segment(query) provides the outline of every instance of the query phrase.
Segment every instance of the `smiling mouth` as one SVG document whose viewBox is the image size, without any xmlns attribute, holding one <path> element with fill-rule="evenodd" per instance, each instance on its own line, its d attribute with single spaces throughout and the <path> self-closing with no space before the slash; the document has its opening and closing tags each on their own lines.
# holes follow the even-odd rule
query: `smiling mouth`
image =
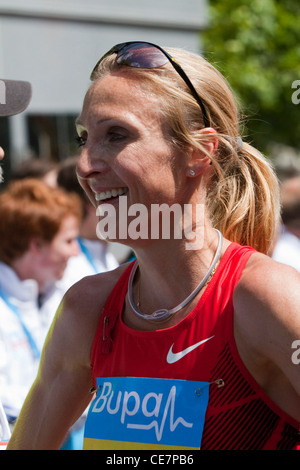
<svg viewBox="0 0 300 470">
<path fill-rule="evenodd" d="M 113 188 L 113 189 L 105 191 L 99 192 L 94 192 L 95 199 L 97 202 L 106 200 L 121 196 L 122 195 L 126 194 L 128 192 L 128 188 Z"/>
</svg>

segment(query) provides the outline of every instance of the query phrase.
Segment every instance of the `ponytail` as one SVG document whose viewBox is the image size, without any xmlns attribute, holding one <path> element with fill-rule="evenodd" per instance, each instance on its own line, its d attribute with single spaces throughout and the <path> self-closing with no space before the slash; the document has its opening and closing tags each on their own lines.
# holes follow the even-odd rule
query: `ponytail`
<svg viewBox="0 0 300 470">
<path fill-rule="evenodd" d="M 279 219 L 280 213 L 280 207 L 279 186 L 277 178 L 268 160 L 257 150 L 247 143 L 243 142 L 240 151 L 231 148 L 230 155 L 227 150 L 227 158 L 221 157 L 219 162 L 213 161 L 216 171 L 212 178 L 207 195 L 207 201 L 209 214 L 212 225 L 220 230 L 226 238 L 233 242 L 251 246 L 260 252 L 267 254 L 272 242 Z"/>
</svg>

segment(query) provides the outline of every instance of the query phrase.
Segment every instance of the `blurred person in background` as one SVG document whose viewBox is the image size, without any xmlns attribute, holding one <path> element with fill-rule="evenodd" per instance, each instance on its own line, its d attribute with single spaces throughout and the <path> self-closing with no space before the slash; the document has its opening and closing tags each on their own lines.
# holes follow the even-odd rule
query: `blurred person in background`
<svg viewBox="0 0 300 470">
<path fill-rule="evenodd" d="M 11 173 L 10 180 L 18 180 L 26 178 L 37 178 L 42 180 L 47 183 L 51 187 L 57 187 L 57 164 L 54 162 L 40 158 L 34 157 L 22 161 L 16 166 L 14 168 Z"/>
<path fill-rule="evenodd" d="M 107 242 L 98 238 L 96 231 L 98 219 L 95 208 L 91 203 L 78 181 L 76 172 L 76 168 L 79 156 L 70 157 L 63 161 L 58 169 L 57 181 L 58 185 L 67 191 L 78 195 L 82 203 L 83 218 L 80 227 L 80 231 L 78 239 L 80 250 L 78 255 L 69 259 L 67 267 L 62 281 L 59 283 L 64 291 L 76 282 L 86 276 L 96 274 L 114 269 L 119 265 L 113 254 L 109 251 L 109 247 Z"/>
<path fill-rule="evenodd" d="M 283 182 L 281 188 L 281 198 L 282 210 L 281 215 L 282 219 L 282 223 L 279 229 L 278 237 L 273 247 L 272 258 L 277 261 L 293 267 L 300 272 L 300 175 L 288 179 Z"/>
<path fill-rule="evenodd" d="M 0 196 L 0 398 L 10 423 L 14 423 L 36 374 L 40 358 L 40 353 L 53 316 L 51 312 L 43 310 L 43 298 L 48 288 L 63 276 L 68 259 L 78 253 L 77 239 L 81 214 L 81 207 L 76 197 L 67 194 L 60 189 L 51 188 L 43 182 L 36 179 L 26 179 L 10 183 Z"/>
<path fill-rule="evenodd" d="M 0 107 L 0 117 L 6 117 L 18 114 L 25 110 L 30 103 L 32 92 L 31 84 L 29 82 L 12 80 L 6 80 L 0 79 L 1 94 Z M 10 435 L 10 430 L 4 409 L 1 402 L 1 397 L 0 399 L 0 450 L 5 449 Z M 0 162 L 4 157 L 4 150 L 0 145 Z M 0 165 L 0 182 L 3 182 L 3 171 Z"/>
</svg>

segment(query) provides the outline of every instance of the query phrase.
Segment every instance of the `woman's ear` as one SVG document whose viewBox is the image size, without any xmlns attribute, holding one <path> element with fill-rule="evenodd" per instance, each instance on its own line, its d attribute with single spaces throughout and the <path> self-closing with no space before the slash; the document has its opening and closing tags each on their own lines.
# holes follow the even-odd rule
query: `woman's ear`
<svg viewBox="0 0 300 470">
<path fill-rule="evenodd" d="M 218 148 L 219 141 L 218 140 L 217 135 L 217 131 L 213 128 L 208 127 L 210 128 L 204 128 L 199 130 L 199 134 L 202 135 L 207 135 L 211 136 L 206 140 L 204 139 L 202 140 L 201 138 L 201 143 L 207 150 L 211 155 L 214 155 Z"/>
<path fill-rule="evenodd" d="M 31 238 L 31 239 L 29 242 L 28 250 L 29 250 L 31 254 L 35 254 L 40 253 L 42 249 L 45 245 L 45 243 L 42 239 L 38 237 L 33 237 L 35 238 Z"/>
<path fill-rule="evenodd" d="M 201 144 L 205 149 L 207 153 L 204 153 L 197 149 L 194 149 L 191 154 L 191 159 L 187 166 L 186 172 L 187 176 L 192 177 L 198 176 L 201 173 L 210 165 L 212 160 L 209 156 L 213 156 L 218 148 L 218 139 L 216 135 L 217 133 L 215 129 L 211 128 L 205 128 L 199 130 L 199 135 L 201 135 Z M 205 140 L 202 135 L 208 135 L 209 137 Z M 212 136 L 215 134 L 215 137 Z"/>
</svg>

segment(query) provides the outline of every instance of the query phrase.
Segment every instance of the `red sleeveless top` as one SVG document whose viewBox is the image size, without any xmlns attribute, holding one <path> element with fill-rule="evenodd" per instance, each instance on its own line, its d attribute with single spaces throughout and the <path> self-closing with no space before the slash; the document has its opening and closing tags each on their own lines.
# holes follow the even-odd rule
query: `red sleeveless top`
<svg viewBox="0 0 300 470">
<path fill-rule="evenodd" d="M 111 293 L 104 308 L 92 347 L 91 362 L 94 384 L 97 388 L 97 379 L 102 377 L 166 379 L 177 381 L 200 381 L 209 385 L 209 394 L 202 431 L 201 449 L 218 450 L 253 450 L 257 449 L 280 450 L 300 449 L 300 424 L 274 404 L 252 377 L 243 364 L 236 347 L 233 332 L 233 291 L 249 258 L 255 250 L 232 243 L 227 249 L 213 277 L 193 311 L 177 325 L 157 331 L 136 331 L 126 326 L 122 320 L 122 311 L 128 286 L 128 280 L 133 264 L 126 269 Z M 162 399 L 163 393 L 148 393 L 146 404 L 132 387 L 130 394 L 124 391 L 124 397 L 135 399 L 130 405 L 123 405 L 123 415 L 120 408 L 121 425 L 125 425 L 125 418 L 130 417 L 133 421 L 133 416 L 139 405 L 144 406 L 144 416 L 151 416 L 151 421 L 147 429 L 158 427 L 159 417 L 158 405 Z M 119 399 L 113 411 L 112 402 L 108 403 L 109 396 L 107 387 L 107 395 L 98 395 L 98 402 L 89 408 L 95 421 L 94 429 L 106 427 L 101 422 L 97 423 L 106 402 L 110 405 L 110 416 L 117 417 L 117 404 L 121 407 L 122 391 L 117 395 Z M 173 428 L 182 426 L 182 436 L 188 428 L 187 421 L 173 421 Z M 90 431 L 85 440 L 97 441 L 96 432 Z M 140 425 L 139 435 L 146 433 L 146 425 Z M 112 437 L 105 437 L 103 443 L 111 442 Z M 174 400 L 172 411 L 175 416 L 176 409 Z M 172 409 L 165 406 L 165 413 Z M 150 398 L 155 400 L 150 407 Z"/>
</svg>

